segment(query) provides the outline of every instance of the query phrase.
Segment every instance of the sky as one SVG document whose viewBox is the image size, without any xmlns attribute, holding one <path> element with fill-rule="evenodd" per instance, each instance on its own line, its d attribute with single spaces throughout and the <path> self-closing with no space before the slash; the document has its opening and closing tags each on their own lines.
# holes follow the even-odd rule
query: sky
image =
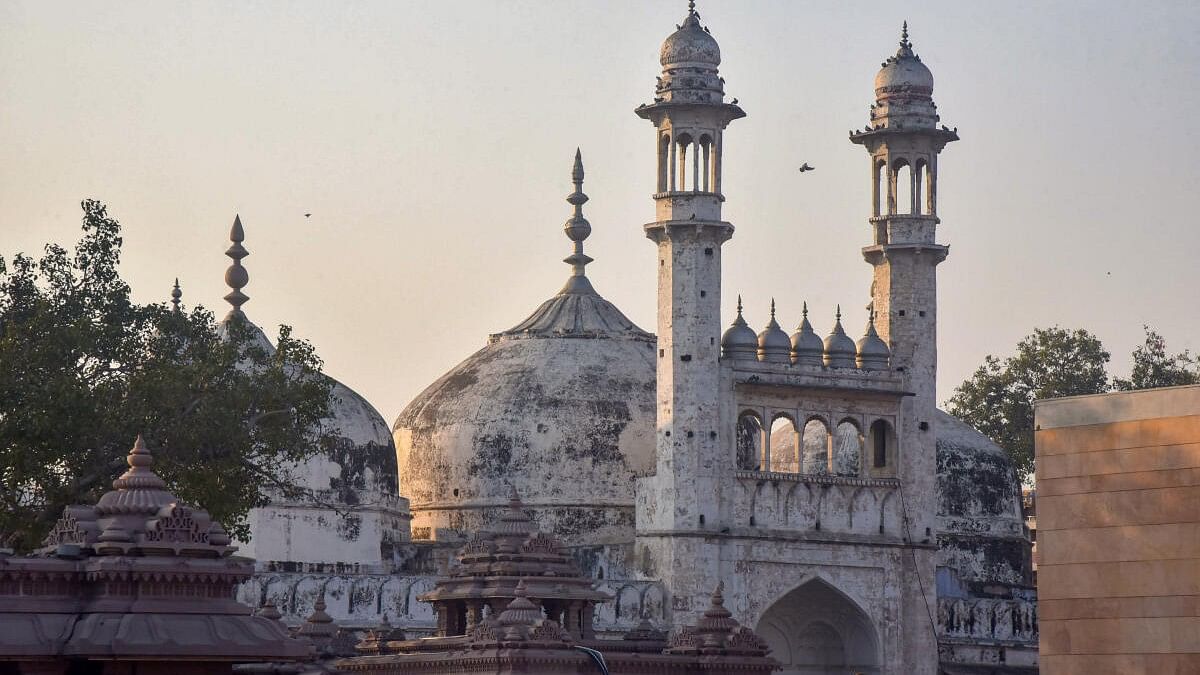
<svg viewBox="0 0 1200 675">
<path fill-rule="evenodd" d="M 315 345 L 327 371 L 369 399 L 390 422 L 427 385 L 554 294 L 569 274 L 570 243 L 562 233 L 573 153 L 580 146 L 586 167 L 589 276 L 597 289 L 644 329 L 655 328 L 655 251 L 641 227 L 653 218 L 654 130 L 632 110 L 652 100 L 660 44 L 687 12 L 684 0 L 626 1 L 70 2 L 4 0 L 0 10 L 0 256 L 78 239 L 81 198 L 100 198 L 124 227 L 123 273 L 139 302 L 165 301 L 177 276 L 187 304 L 203 304 L 222 316 L 228 230 L 240 213 L 250 250 L 247 314 L 273 336 L 282 322 Z M 817 332 L 827 333 L 839 302 L 852 338 L 862 334 L 872 275 L 859 250 L 869 243 L 869 159 L 846 135 L 865 124 L 879 62 L 895 52 L 901 21 L 908 20 L 914 48 L 933 72 L 940 115 L 961 134 L 939 159 L 939 240 L 951 249 L 939 272 L 939 399 L 944 400 L 989 354 L 1006 355 L 1037 326 L 1083 327 L 1097 334 L 1113 355 L 1112 372 L 1122 375 L 1146 323 L 1164 334 L 1171 350 L 1200 349 L 1196 291 L 1200 130 L 1191 118 L 1200 107 L 1200 2 L 860 2 L 698 0 L 700 15 L 721 45 L 726 91 L 749 115 L 727 128 L 724 166 L 725 217 L 738 228 L 724 249 L 724 322 L 731 320 L 737 292 L 744 296 L 750 325 L 762 328 L 773 296 L 789 332 L 806 300 Z"/>
</svg>

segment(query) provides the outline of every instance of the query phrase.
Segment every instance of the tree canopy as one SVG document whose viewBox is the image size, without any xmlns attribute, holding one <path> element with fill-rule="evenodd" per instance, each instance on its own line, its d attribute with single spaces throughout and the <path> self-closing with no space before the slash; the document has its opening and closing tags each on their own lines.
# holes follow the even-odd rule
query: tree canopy
<svg viewBox="0 0 1200 675">
<path fill-rule="evenodd" d="M 1101 393 L 1114 389 L 1126 390 L 1200 383 L 1200 363 L 1187 351 L 1169 356 L 1163 337 L 1146 325 L 1146 340 L 1132 352 L 1132 373 L 1130 379 L 1110 378 L 1106 368 L 1111 357 L 1097 337 L 1083 329 L 1070 330 L 1057 327 L 1036 330 L 1017 344 L 1015 354 L 1003 360 L 989 354 L 971 377 L 958 386 L 946 405 L 948 412 L 973 425 L 1008 452 L 1022 481 L 1033 472 L 1034 438 L 1034 401 L 1046 398 Z"/>
<path fill-rule="evenodd" d="M 0 262 L 0 415 L 0 532 L 18 551 L 36 547 L 66 505 L 95 501 L 123 470 L 126 453 L 140 433 L 155 454 L 156 469 L 176 495 L 187 502 L 203 506 L 237 538 L 248 541 L 247 510 L 266 503 L 268 494 L 300 493 L 290 469 L 329 446 L 335 431 L 321 421 L 330 414 L 330 381 L 321 375 L 322 363 L 308 343 L 293 337 L 289 328 L 281 325 L 274 351 L 262 343 L 255 327 L 236 317 L 219 322 L 203 306 L 177 312 L 162 304 L 135 304 L 119 272 L 121 227 L 98 201 L 83 201 L 83 234 L 73 253 L 58 245 L 48 244 L 39 260 L 23 254 Z"/>
</svg>

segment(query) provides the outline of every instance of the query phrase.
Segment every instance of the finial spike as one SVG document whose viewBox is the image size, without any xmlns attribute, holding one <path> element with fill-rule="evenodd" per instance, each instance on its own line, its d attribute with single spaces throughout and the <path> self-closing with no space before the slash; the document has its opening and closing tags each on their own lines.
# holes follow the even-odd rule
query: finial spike
<svg viewBox="0 0 1200 675">
<path fill-rule="evenodd" d="M 743 306 L 742 297 L 739 292 L 737 299 L 737 313 L 740 318 L 743 312 Z"/>
<path fill-rule="evenodd" d="M 773 297 L 770 304 L 770 316 L 773 321 L 775 319 L 776 309 L 775 300 Z"/>
<path fill-rule="evenodd" d="M 807 301 L 803 301 L 802 314 L 802 318 L 807 319 L 808 315 Z"/>
<path fill-rule="evenodd" d="M 695 5 L 695 0 L 689 0 L 688 5 L 688 11 L 690 15 L 696 14 Z"/>
<path fill-rule="evenodd" d="M 839 323 L 842 315 L 840 308 L 840 303 L 838 303 L 836 309 L 836 319 Z"/>
<path fill-rule="evenodd" d="M 565 199 L 575 208 L 571 217 L 564 225 L 564 232 L 574 244 L 574 251 L 563 261 L 572 266 L 573 274 L 560 293 L 595 293 L 585 275 L 585 266 L 594 260 L 584 254 L 583 242 L 592 233 L 590 224 L 583 215 L 582 207 L 589 199 L 582 189 L 585 174 L 582 159 L 581 150 L 577 147 L 571 175 L 575 190 Z"/>
<path fill-rule="evenodd" d="M 244 240 L 244 231 L 239 215 L 235 215 L 235 219 L 230 234 L 230 240 L 234 243 L 227 249 L 226 254 L 233 262 L 227 269 L 225 275 L 225 282 L 233 290 L 223 298 L 232 305 L 229 316 L 243 316 L 241 306 L 250 298 L 241 291 L 249 281 L 248 271 L 242 266 L 241 260 L 250 254 L 240 243 Z"/>
<path fill-rule="evenodd" d="M 180 304 L 182 293 L 178 277 L 176 277 L 171 294 L 171 303 L 173 306 L 173 311 L 178 312 L 180 311 Z"/>
</svg>

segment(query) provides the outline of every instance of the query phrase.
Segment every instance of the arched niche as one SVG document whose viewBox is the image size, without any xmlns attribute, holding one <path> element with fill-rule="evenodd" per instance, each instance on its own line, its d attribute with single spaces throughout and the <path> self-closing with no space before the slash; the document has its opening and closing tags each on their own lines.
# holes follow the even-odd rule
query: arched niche
<svg viewBox="0 0 1200 675">
<path fill-rule="evenodd" d="M 807 474 L 827 474 L 829 470 L 829 430 L 824 421 L 818 418 L 810 418 L 805 424 L 802 434 L 802 441 L 801 472 Z"/>
<path fill-rule="evenodd" d="M 797 438 L 798 432 L 795 422 L 790 415 L 781 412 L 773 418 L 770 431 L 770 471 L 785 473 L 798 473 L 800 462 L 797 452 Z"/>
<path fill-rule="evenodd" d="M 756 471 L 760 469 L 762 453 L 763 423 L 761 418 L 755 411 L 745 411 L 739 415 L 735 434 L 736 442 L 736 469 L 743 470 Z"/>
<path fill-rule="evenodd" d="M 771 656 L 781 662 L 783 675 L 845 675 L 849 673 L 875 674 L 881 672 L 877 632 L 868 614 L 845 594 L 821 579 L 813 579 L 782 596 L 764 613 L 755 630 L 771 646 Z"/>
<path fill-rule="evenodd" d="M 862 432 L 853 420 L 845 419 L 838 424 L 834 432 L 832 448 L 832 467 L 834 475 L 847 476 L 857 476 L 861 474 L 863 442 Z"/>
</svg>

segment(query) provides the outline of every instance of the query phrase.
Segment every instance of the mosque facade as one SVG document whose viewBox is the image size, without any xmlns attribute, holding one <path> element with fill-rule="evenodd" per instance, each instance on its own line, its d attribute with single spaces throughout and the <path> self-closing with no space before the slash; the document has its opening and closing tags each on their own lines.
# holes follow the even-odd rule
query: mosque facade
<svg viewBox="0 0 1200 675">
<path fill-rule="evenodd" d="M 470 533 L 494 526 L 517 492 L 528 517 L 561 541 L 596 590 L 615 599 L 596 608 L 590 625 L 596 637 L 623 635 L 648 622 L 660 630 L 699 622 L 720 585 L 733 618 L 762 636 L 786 673 L 1036 673 L 1037 621 L 1018 482 L 1006 454 L 978 431 L 936 408 L 937 269 L 950 252 L 937 233 L 938 156 L 959 134 L 942 124 L 933 101 L 933 78 L 904 32 L 898 49 L 877 73 L 867 127 L 849 135 L 867 153 L 871 179 L 862 253 L 870 268 L 870 319 L 857 341 L 846 333 L 839 311 L 823 339 L 805 311 L 790 335 L 775 318 L 757 332 L 738 313 L 729 327 L 720 319 L 722 246 L 736 231 L 722 216 L 722 159 L 727 133 L 747 113 L 725 97 L 720 47 L 693 7 L 663 45 L 653 101 L 635 108 L 655 133 L 654 218 L 642 228 L 656 248 L 658 316 L 654 335 L 640 328 L 598 293 L 587 273 L 584 167 L 576 153 L 565 233 L 572 243 L 567 284 L 512 328 L 489 336 L 484 346 L 427 388 L 400 413 L 390 431 L 367 401 L 339 383 L 333 424 L 345 438 L 339 449 L 299 469 L 314 498 L 275 502 L 252 513 L 253 538 L 244 551 L 258 560 L 256 576 L 238 591 L 248 605 L 275 605 L 295 625 L 320 601 L 340 626 L 365 630 L 389 622 L 411 636 L 445 634 L 445 619 L 423 602 Z M 234 223 L 230 298 L 239 317 L 245 283 L 241 223 Z"/>
</svg>

